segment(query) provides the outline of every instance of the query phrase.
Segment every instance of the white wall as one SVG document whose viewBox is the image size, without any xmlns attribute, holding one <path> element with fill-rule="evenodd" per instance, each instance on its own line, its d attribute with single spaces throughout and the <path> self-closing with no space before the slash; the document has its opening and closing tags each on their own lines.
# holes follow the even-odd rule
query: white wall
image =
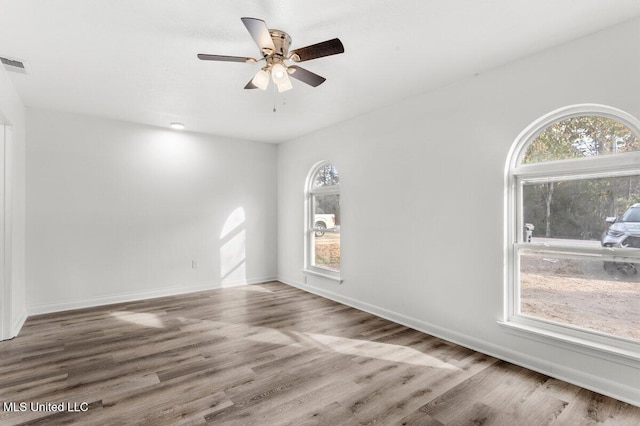
<svg viewBox="0 0 640 426">
<path fill-rule="evenodd" d="M 599 103 L 618 107 L 640 118 L 640 57 L 633 55 L 640 40 L 640 21 L 634 21 L 510 64 L 431 93 L 425 94 L 278 146 L 278 274 L 282 281 L 381 315 L 462 344 L 640 405 L 640 364 L 630 361 L 623 366 L 604 357 L 594 357 L 510 334 L 496 324 L 503 316 L 504 278 L 504 169 L 509 149 L 520 132 L 539 117 L 562 106 L 581 103 Z M 303 195 L 305 178 L 311 166 L 321 159 L 336 164 L 341 177 L 342 251 L 342 285 L 315 277 L 303 275 Z"/>
<path fill-rule="evenodd" d="M 27 303 L 30 314 L 269 280 L 276 277 L 276 146 L 180 132 L 91 117 L 27 109 L 28 132 L 27 157 Z"/>
<path fill-rule="evenodd" d="M 15 337 L 26 319 L 25 296 L 25 112 L 24 107 L 4 68 L 0 66 L 0 124 L 6 124 L 0 136 L 0 143 L 2 151 L 0 169 L 0 182 L 2 186 L 0 201 L 1 210 L 0 215 L 0 241 L 2 241 L 1 271 L 0 294 L 2 300 L 0 304 L 0 318 L 2 325 L 0 329 L 0 339 Z"/>
</svg>

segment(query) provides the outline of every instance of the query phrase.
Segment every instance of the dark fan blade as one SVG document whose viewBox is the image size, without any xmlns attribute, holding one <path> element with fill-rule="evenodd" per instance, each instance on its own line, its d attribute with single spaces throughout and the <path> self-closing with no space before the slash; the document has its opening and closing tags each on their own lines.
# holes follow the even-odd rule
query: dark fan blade
<svg viewBox="0 0 640 426">
<path fill-rule="evenodd" d="M 344 53 L 344 47 L 339 39 L 335 38 L 336 39 L 329 40 L 319 43 L 291 51 L 289 57 L 296 62 L 301 62 L 327 56 Z"/>
<path fill-rule="evenodd" d="M 202 60 L 220 61 L 235 62 L 257 62 L 256 59 L 248 57 L 228 56 L 221 55 L 201 54 L 197 54 L 198 58 Z"/>
<path fill-rule="evenodd" d="M 294 70 L 294 72 L 290 73 L 290 77 L 292 77 L 296 79 L 312 86 L 316 87 L 321 84 L 326 80 L 325 78 L 298 66 L 293 65 L 288 67 L 289 70 Z"/>
<path fill-rule="evenodd" d="M 265 49 L 268 49 L 268 54 L 272 53 L 276 50 L 268 28 L 264 21 L 256 18 L 243 17 L 241 19 L 243 23 L 263 54 Z"/>
<path fill-rule="evenodd" d="M 258 87 L 253 84 L 253 80 L 254 79 L 250 80 L 244 88 L 245 89 L 257 89 Z"/>
</svg>

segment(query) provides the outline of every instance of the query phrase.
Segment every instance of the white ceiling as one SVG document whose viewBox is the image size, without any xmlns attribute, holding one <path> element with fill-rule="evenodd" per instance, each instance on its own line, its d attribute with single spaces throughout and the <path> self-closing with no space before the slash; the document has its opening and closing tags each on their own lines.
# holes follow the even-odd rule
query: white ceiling
<svg viewBox="0 0 640 426">
<path fill-rule="evenodd" d="M 284 141 L 493 68 L 500 65 L 633 18 L 640 15 L 640 0 L 326 0 L 313 2 L 300 0 L 244 1 L 236 0 L 0 0 L 0 55 L 25 61 L 30 69 L 27 75 L 8 73 L 26 106 L 88 114 L 165 127 L 174 120 L 186 124 L 187 130 L 267 142 Z M 199 61 L 196 53 L 259 57 L 258 49 L 239 18 L 246 16 L 264 19 L 270 28 L 282 29 L 292 35 L 292 49 L 339 37 L 345 46 L 345 53 L 301 63 L 302 67 L 328 78 L 323 85 L 313 88 L 293 79 L 294 89 L 276 96 L 270 88 L 266 91 L 242 89 L 259 68 L 258 64 Z"/>
</svg>

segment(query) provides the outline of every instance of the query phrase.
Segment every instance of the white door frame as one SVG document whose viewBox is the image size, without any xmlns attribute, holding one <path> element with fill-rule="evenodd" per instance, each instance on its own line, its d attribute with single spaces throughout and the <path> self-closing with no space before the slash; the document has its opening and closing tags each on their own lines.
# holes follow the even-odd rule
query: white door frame
<svg viewBox="0 0 640 426">
<path fill-rule="evenodd" d="M 10 253 L 10 248 L 7 244 L 10 240 L 10 233 L 8 217 L 10 213 L 10 205 L 7 184 L 7 127 L 4 123 L 3 115 L 0 112 L 0 272 L 0 340 L 11 339 L 11 307 L 12 303 L 11 296 L 11 263 L 8 257 Z"/>
</svg>

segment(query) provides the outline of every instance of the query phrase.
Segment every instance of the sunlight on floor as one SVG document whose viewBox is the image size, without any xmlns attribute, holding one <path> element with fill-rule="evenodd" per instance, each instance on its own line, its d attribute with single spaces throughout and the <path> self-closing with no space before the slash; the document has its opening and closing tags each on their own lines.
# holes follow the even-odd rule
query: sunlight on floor
<svg viewBox="0 0 640 426">
<path fill-rule="evenodd" d="M 155 314 L 147 313 L 142 313 L 122 311 L 111 312 L 112 316 L 120 320 L 146 327 L 157 328 L 164 328 L 165 326 L 161 319 Z"/>
<path fill-rule="evenodd" d="M 303 347 L 310 347 L 351 356 L 373 358 L 385 361 L 402 363 L 451 370 L 459 370 L 459 368 L 451 364 L 412 348 L 400 345 L 321 334 L 283 329 L 280 330 L 268 327 L 260 327 L 250 326 L 243 323 L 238 324 L 222 321 L 202 321 L 197 324 L 188 325 L 181 328 L 186 331 L 193 331 L 197 330 L 217 335 L 220 329 L 224 334 L 232 330 L 236 338 L 243 338 L 259 342 L 280 345 Z"/>
<path fill-rule="evenodd" d="M 266 288 L 257 284 L 253 284 L 251 285 L 241 286 L 234 288 L 238 291 L 256 292 L 265 293 L 273 293 L 273 291 Z"/>
<path fill-rule="evenodd" d="M 400 345 L 363 340 L 353 339 L 322 334 L 308 333 L 302 333 L 307 337 L 318 343 L 321 348 L 348 355 L 369 357 L 392 362 L 397 362 L 444 369 L 458 370 L 458 368 L 452 365 L 412 348 Z"/>
</svg>

